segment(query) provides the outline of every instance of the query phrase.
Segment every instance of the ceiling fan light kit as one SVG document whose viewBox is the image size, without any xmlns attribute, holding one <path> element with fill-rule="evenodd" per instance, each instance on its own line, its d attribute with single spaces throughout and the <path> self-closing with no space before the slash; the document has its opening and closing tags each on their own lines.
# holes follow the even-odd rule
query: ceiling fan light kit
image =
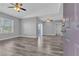
<svg viewBox="0 0 79 59">
<path fill-rule="evenodd" d="M 48 22 L 52 22 L 49 20 L 45 21 Z"/>
<path fill-rule="evenodd" d="M 47 18 L 46 22 L 50 22 L 53 21 L 52 18 L 53 17 L 47 17 Z"/>
<path fill-rule="evenodd" d="M 17 7 L 13 8 L 18 12 L 20 12 L 20 8 L 15 8 Z"/>
</svg>

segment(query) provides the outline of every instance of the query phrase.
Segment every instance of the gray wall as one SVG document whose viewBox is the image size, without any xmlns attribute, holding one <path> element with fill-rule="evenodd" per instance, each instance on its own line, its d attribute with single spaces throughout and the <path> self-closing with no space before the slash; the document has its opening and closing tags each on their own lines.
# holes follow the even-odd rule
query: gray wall
<svg viewBox="0 0 79 59">
<path fill-rule="evenodd" d="M 31 17 L 33 18 L 29 18 L 23 19 L 21 21 L 21 28 L 22 26 L 21 31 L 21 36 L 24 37 L 34 37 L 35 39 L 36 35 L 36 17 Z"/>
<path fill-rule="evenodd" d="M 40 18 L 41 17 L 31 17 L 33 18 L 29 18 L 23 19 L 21 21 L 21 36 L 24 37 L 34 37 L 34 38 L 38 36 L 38 25 L 39 23 L 43 23 L 43 35 L 56 35 L 56 30 L 58 35 L 62 35 L 61 30 L 61 22 L 55 22 L 55 21 L 47 23 L 48 22 L 44 23 L 42 22 Z M 57 23 L 57 27 L 56 29 L 56 25 Z"/>
<path fill-rule="evenodd" d="M 62 35 L 61 28 L 62 30 L 61 26 L 62 26 L 61 22 L 57 22 L 54 21 L 50 22 L 45 22 L 43 28 L 44 26 L 44 31 L 43 29 L 44 35 L 54 35 L 59 34 L 57 35 Z M 57 25 L 56 26 L 56 24 L 57 24 Z"/>
<path fill-rule="evenodd" d="M 18 32 L 20 32 L 19 28 L 20 30 L 19 23 L 20 25 L 20 20 L 19 19 L 8 15 L 3 13 L 0 13 L 0 17 L 4 17 L 2 18 L 6 17 L 4 18 L 10 18 L 8 19 L 14 20 L 14 33 L 9 33 L 1 34 L 0 32 L 0 40 L 11 38 L 16 37 L 18 37 L 20 33 Z"/>
</svg>

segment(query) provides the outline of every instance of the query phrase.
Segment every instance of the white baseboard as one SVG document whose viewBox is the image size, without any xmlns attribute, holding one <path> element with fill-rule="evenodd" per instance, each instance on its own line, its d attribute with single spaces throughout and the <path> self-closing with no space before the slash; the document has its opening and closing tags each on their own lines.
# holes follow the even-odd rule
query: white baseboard
<svg viewBox="0 0 79 59">
<path fill-rule="evenodd" d="M 47 35 L 42 35 L 45 36 L 54 36 L 57 34 L 46 34 Z M 62 36 L 63 36 L 63 34 L 59 34 L 56 35 Z"/>
<path fill-rule="evenodd" d="M 55 36 L 57 34 L 45 34 L 47 35 L 42 35 L 45 36 Z"/>
<path fill-rule="evenodd" d="M 20 37 L 24 37 L 31 38 L 38 38 L 36 36 L 32 36 L 20 35 Z"/>
<path fill-rule="evenodd" d="M 4 38 L 1 38 L 0 40 L 4 40 L 13 38 L 20 37 L 17 35 L 15 36 L 8 37 Z"/>
<path fill-rule="evenodd" d="M 32 36 L 20 35 L 17 35 L 13 36 L 2 38 L 0 40 L 5 40 L 18 37 L 22 37 L 33 38 L 38 38 L 36 36 Z"/>
</svg>

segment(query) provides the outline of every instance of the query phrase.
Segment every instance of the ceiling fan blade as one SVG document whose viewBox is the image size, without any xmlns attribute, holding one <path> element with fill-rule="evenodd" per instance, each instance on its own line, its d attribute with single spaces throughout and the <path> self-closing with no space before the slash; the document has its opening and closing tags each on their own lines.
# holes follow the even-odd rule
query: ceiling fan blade
<svg viewBox="0 0 79 59">
<path fill-rule="evenodd" d="M 16 5 L 14 3 L 10 3 L 12 5 Z"/>
<path fill-rule="evenodd" d="M 23 6 L 22 2 L 21 4 L 20 2 L 20 6 Z"/>
<path fill-rule="evenodd" d="M 20 8 L 21 10 L 26 11 L 26 9 L 22 8 Z"/>
<path fill-rule="evenodd" d="M 7 7 L 10 8 L 14 8 L 12 5 L 11 7 Z"/>
</svg>

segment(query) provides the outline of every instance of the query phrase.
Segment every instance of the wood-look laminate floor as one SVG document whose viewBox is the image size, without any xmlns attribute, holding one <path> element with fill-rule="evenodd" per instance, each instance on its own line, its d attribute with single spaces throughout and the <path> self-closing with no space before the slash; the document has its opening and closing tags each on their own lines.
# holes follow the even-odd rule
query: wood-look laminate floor
<svg viewBox="0 0 79 59">
<path fill-rule="evenodd" d="M 0 56 L 63 56 L 63 38 L 60 36 L 45 36 L 41 39 L 42 38 L 37 39 L 29 38 L 22 37 L 14 38 L 6 40 L 0 41 Z"/>
</svg>

